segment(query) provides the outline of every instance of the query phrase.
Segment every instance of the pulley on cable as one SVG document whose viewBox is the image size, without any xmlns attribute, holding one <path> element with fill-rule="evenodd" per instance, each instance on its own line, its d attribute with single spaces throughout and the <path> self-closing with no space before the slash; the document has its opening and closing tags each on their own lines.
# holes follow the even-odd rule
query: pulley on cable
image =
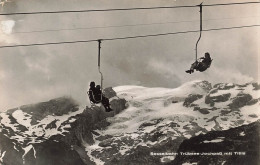
<svg viewBox="0 0 260 165">
<path fill-rule="evenodd" d="M 110 107 L 109 99 L 108 98 L 104 96 L 103 91 L 103 75 L 100 68 L 100 63 L 101 45 L 101 41 L 99 38 L 98 43 L 98 68 L 101 78 L 101 85 L 95 85 L 95 83 L 93 80 L 90 84 L 90 87 L 88 92 L 89 99 L 91 104 L 96 104 L 101 103 L 104 107 L 107 113 L 108 112 L 112 111 L 112 109 Z"/>
<path fill-rule="evenodd" d="M 186 71 L 186 73 L 190 73 L 190 74 L 194 72 L 194 70 L 202 72 L 209 68 L 213 59 L 211 59 L 210 55 L 207 51 L 205 54 L 205 56 L 198 59 L 197 56 L 197 50 L 199 42 L 201 38 L 203 29 L 202 28 L 202 5 L 203 7 L 202 3 L 199 5 L 198 5 L 200 8 L 200 34 L 198 39 L 196 43 L 195 52 L 196 50 L 195 58 L 195 62 L 192 64 L 190 69 Z"/>
</svg>

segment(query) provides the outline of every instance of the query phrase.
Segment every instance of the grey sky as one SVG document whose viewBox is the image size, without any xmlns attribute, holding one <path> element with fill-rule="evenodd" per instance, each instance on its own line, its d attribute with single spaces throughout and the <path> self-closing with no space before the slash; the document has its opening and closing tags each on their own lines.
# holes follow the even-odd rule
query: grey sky
<svg viewBox="0 0 260 165">
<path fill-rule="evenodd" d="M 200 33 L 194 33 L 135 39 L 111 41 L 103 41 L 101 52 L 102 56 L 101 67 L 104 74 L 104 87 L 123 85 L 138 85 L 152 87 L 176 87 L 185 82 L 197 79 L 207 80 L 213 83 L 224 82 L 243 83 L 253 81 L 258 81 L 259 43 L 259 27 L 241 29 L 203 32 L 199 45 L 198 53 L 200 57 L 206 52 L 210 52 L 213 59 L 212 67 L 206 72 L 189 75 L 184 72 L 194 60 L 195 52 L 194 47 Z M 100 82 L 97 66 L 97 43 L 84 43 L 82 44 L 73 44 L 49 46 L 12 48 L 0 49 L 0 111 L 20 105 L 42 101 L 64 95 L 70 95 L 78 100 L 83 104 L 86 104 L 86 91 L 91 80 Z M 104 12 L 33 15 L 1 17 L 1 21 L 14 20 L 15 24 L 13 28 L 13 34 L 6 34 L 0 33 L 0 45 L 37 43 L 95 39 L 102 38 L 109 38 L 129 36 L 195 30 L 199 30 L 199 21 L 194 21 L 199 19 L 199 8 L 184 8 L 182 9 L 172 9 L 150 10 Z M 6 13 L 11 12 L 48 11 L 117 8 L 185 5 L 198 5 L 202 0 L 124 0 L 44 0 L 13 0 L 5 4 L 1 11 Z M 203 29 L 259 24 L 260 4 L 208 7 L 203 8 Z M 90 27 L 169 22 L 175 21 L 193 21 L 193 22 L 172 23 L 158 25 L 112 28 L 100 28 L 84 30 L 40 33 L 14 33 L 28 31 L 52 29 L 63 29 L 83 27 Z M 226 3 L 237 2 L 233 0 L 206 0 L 203 4 Z M 246 2 L 242 0 L 238 2 Z"/>
</svg>

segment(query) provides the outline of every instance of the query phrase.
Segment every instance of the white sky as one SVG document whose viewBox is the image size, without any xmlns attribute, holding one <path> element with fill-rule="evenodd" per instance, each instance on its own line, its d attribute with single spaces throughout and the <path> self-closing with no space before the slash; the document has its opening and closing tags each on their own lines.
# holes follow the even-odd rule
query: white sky
<svg viewBox="0 0 260 165">
<path fill-rule="evenodd" d="M 102 55 L 101 68 L 104 74 L 104 87 L 123 85 L 139 85 L 151 87 L 176 87 L 185 82 L 197 79 L 207 80 L 212 83 L 224 82 L 243 83 L 253 81 L 258 81 L 259 45 L 259 27 L 241 29 L 203 32 L 198 49 L 198 55 L 202 56 L 205 52 L 210 52 L 213 59 L 212 67 L 205 72 L 189 75 L 183 71 L 189 68 L 195 57 L 195 45 L 200 33 L 194 33 L 135 39 L 112 41 L 104 41 L 102 44 L 101 57 Z M 83 44 L 73 44 L 37 47 L 6 48 L 0 50 L 0 111 L 25 104 L 43 101 L 59 96 L 70 95 L 83 103 L 87 102 L 86 91 L 90 81 L 100 82 L 97 66 L 97 43 L 85 43 Z M 171 9 L 105 12 L 54 14 L 37 15 L 1 16 L 0 45 L 24 44 L 95 39 L 102 38 L 108 38 L 195 30 L 199 29 L 199 18 L 199 8 L 183 8 L 181 9 Z M 183 1 L 177 0 L 97 0 L 13 0 L 2 7 L 1 13 L 16 12 L 45 11 L 119 8 L 163 6 L 196 5 L 201 3 L 201 0 L 187 0 Z M 208 7 L 203 7 L 203 29 L 259 24 L 260 4 Z M 71 31 L 56 31 L 40 33 L 16 33 L 19 32 L 38 31 L 50 29 L 64 29 L 88 27 L 113 26 L 173 22 L 181 23 L 173 23 L 142 26 L 135 26 L 111 28 L 100 28 Z M 233 0 L 205 0 L 203 4 L 225 3 L 239 2 Z M 240 0 L 239 3 L 248 1 Z"/>
</svg>

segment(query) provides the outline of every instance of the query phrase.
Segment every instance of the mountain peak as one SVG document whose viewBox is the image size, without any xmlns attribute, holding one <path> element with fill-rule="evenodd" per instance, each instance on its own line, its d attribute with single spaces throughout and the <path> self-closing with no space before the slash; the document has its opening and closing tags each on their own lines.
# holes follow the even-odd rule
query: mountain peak
<svg viewBox="0 0 260 165">
<path fill-rule="evenodd" d="M 0 113 L 0 140 L 1 144 L 8 144 L 8 146 L 0 145 L 0 157 L 3 157 L 3 162 L 10 160 L 11 155 L 17 155 L 19 162 L 6 163 L 19 165 L 25 162 L 30 165 L 34 164 L 46 158 L 53 159 L 51 155 L 46 153 L 54 151 L 59 153 L 58 155 L 62 156 L 75 155 L 65 160 L 69 162 L 79 162 L 79 164 L 122 164 L 125 162 L 132 162 L 133 158 L 135 164 L 152 164 L 156 165 L 174 160 L 175 156 L 153 156 L 149 152 L 178 152 L 179 146 L 186 140 L 215 131 L 235 131 L 230 129 L 256 122 L 260 117 L 260 112 L 256 110 L 259 106 L 258 84 L 248 83 L 243 85 L 227 83 L 221 83 L 213 85 L 207 81 L 198 80 L 183 84 L 179 87 L 173 89 L 167 88 L 152 88 L 137 86 L 122 86 L 105 89 L 106 96 L 110 99 L 111 108 L 115 111 L 110 112 L 106 112 L 100 103 L 89 107 L 81 108 L 73 99 L 64 97 L 32 105 L 26 105 L 16 109 L 9 110 L 5 113 Z M 55 147 L 63 148 L 64 150 L 59 152 Z M 47 152 L 40 150 L 44 146 Z M 31 164 L 27 162 L 30 160 Z"/>
</svg>

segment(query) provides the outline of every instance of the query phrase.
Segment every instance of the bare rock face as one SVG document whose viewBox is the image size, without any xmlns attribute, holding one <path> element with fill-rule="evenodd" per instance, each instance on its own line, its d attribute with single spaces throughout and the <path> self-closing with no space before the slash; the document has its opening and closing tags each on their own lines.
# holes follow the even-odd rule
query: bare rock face
<svg viewBox="0 0 260 165">
<path fill-rule="evenodd" d="M 201 114 L 209 114 L 210 113 L 208 109 L 206 108 L 201 108 L 198 107 L 194 108 L 194 110 L 198 110 Z"/>
<path fill-rule="evenodd" d="M 62 98 L 53 99 L 49 101 L 31 105 L 26 105 L 7 111 L 5 115 L 8 119 L 4 120 L 10 120 L 9 125 L 13 125 L 13 129 L 4 125 L 6 124 L 0 124 L 0 157 L 3 156 L 3 164 L 22 165 L 22 164 L 33 165 L 56 165 L 60 164 L 67 165 L 72 165 L 95 164 L 89 158 L 85 149 L 85 144 L 89 145 L 94 144 L 93 135 L 99 135 L 93 130 L 101 130 L 107 127 L 109 124 L 106 120 L 107 117 L 112 117 L 126 108 L 126 103 L 125 99 L 115 98 L 110 102 L 113 112 L 106 112 L 103 106 L 99 104 L 87 107 L 83 110 L 79 110 L 79 105 L 73 99 L 66 97 L 60 97 Z M 18 112 L 25 117 L 24 122 L 31 121 L 25 126 L 19 123 L 13 114 Z M 110 87 L 106 92 L 108 96 L 112 97 L 116 96 L 115 92 Z M 21 140 L 17 141 L 14 137 L 18 137 L 21 136 Z M 52 135 L 51 131 L 54 132 L 58 132 Z M 28 130 L 34 130 L 37 132 L 32 132 Z M 1 116 L 0 122 L 3 118 Z M 32 141 L 38 141 L 35 143 Z"/>
<path fill-rule="evenodd" d="M 49 115 L 53 115 L 60 116 L 66 114 L 70 112 L 73 112 L 78 110 L 78 105 L 76 101 L 69 97 L 62 97 L 54 99 L 53 99 L 49 101 L 30 105 L 24 105 L 20 107 L 20 109 L 24 112 L 28 114 L 31 114 L 32 116 L 31 124 L 33 125 L 39 123 L 36 121 L 44 119 L 45 117 Z M 8 113 L 11 114 L 16 110 L 19 108 L 16 108 L 14 109 L 8 110 Z"/>
<path fill-rule="evenodd" d="M 210 84 L 208 81 L 200 81 L 202 82 L 195 83 L 194 86 L 198 86 L 205 90 L 207 92 L 209 92 L 212 88 L 211 82 Z"/>
<path fill-rule="evenodd" d="M 85 165 L 85 164 L 82 160 L 79 155 L 76 151 L 71 149 L 70 145 L 66 144 L 62 142 L 57 142 L 50 140 L 48 140 L 40 144 L 36 144 L 32 146 L 34 146 L 34 150 L 30 150 L 27 155 L 23 158 L 25 159 L 24 164 L 29 165 L 56 165 L 60 164 L 67 165 Z M 33 153 L 35 149 L 36 153 Z"/>
<path fill-rule="evenodd" d="M 260 88 L 260 84 L 256 83 L 252 83 L 252 84 L 254 88 L 253 90 L 259 90 Z"/>
<path fill-rule="evenodd" d="M 105 88 L 103 92 L 106 97 L 110 99 L 111 98 L 116 96 L 116 92 L 111 88 L 113 87 L 107 87 L 109 88 Z"/>
<path fill-rule="evenodd" d="M 196 94 L 190 94 L 185 100 L 183 104 L 183 105 L 187 107 L 192 106 L 192 103 L 197 100 L 202 98 L 203 96 L 204 95 Z"/>
<path fill-rule="evenodd" d="M 229 164 L 258 164 L 260 161 L 259 147 L 260 139 L 260 121 L 258 121 L 248 125 L 244 125 L 239 127 L 223 131 L 218 131 L 210 132 L 204 135 L 200 135 L 183 141 L 179 148 L 178 153 L 187 153 L 184 155 L 178 154 L 174 161 L 173 161 L 167 165 L 179 165 L 187 163 L 202 164 L 224 164 L 222 163 Z M 199 155 L 191 155 L 195 153 L 199 153 Z M 212 153 L 216 155 L 207 155 Z M 229 153 L 226 155 L 223 153 Z"/>
<path fill-rule="evenodd" d="M 226 93 L 228 94 L 224 94 L 216 96 L 211 96 L 210 94 L 205 97 L 205 102 L 206 104 L 210 104 L 210 106 L 214 106 L 216 102 L 223 102 L 228 101 L 231 95 L 230 93 Z"/>
<path fill-rule="evenodd" d="M 244 106 L 248 104 L 251 99 L 252 101 L 252 96 L 249 94 L 240 93 L 237 95 L 238 96 L 232 99 L 232 103 L 230 104 L 229 105 L 230 108 L 239 108 Z"/>
<path fill-rule="evenodd" d="M 169 163 L 175 165 L 188 163 L 207 164 L 225 164 L 237 164 L 247 162 L 253 164 L 260 161 L 255 159 L 254 154 L 259 157 L 259 136 L 259 122 L 255 122 L 259 119 L 259 113 L 252 108 L 256 107 L 260 100 L 256 94 L 257 85 L 251 83 L 240 85 L 223 83 L 214 85 L 214 89 L 208 81 L 196 81 L 192 83 L 188 83 L 183 93 L 183 87 L 176 90 L 166 89 L 126 87 L 118 89 L 119 98 L 113 88 L 108 88 L 103 91 L 110 100 L 110 104 L 113 111 L 107 113 L 101 104 L 96 104 L 89 107 L 80 107 L 72 98 L 64 97 L 32 105 L 25 105 L 0 114 L 0 164 L 13 165 L 36 165 L 51 164 L 80 165 L 86 164 L 91 165 L 99 164 L 110 165 L 128 165 L 143 164 L 156 165 Z M 245 151 L 249 154 L 241 159 L 235 156 L 208 156 L 202 155 L 198 157 L 185 155 L 179 156 L 152 155 L 151 153 L 202 152 L 231 152 L 236 151 Z M 146 90 L 143 96 L 139 89 Z M 253 122 L 256 124 L 248 124 Z"/>
<path fill-rule="evenodd" d="M 215 88 L 216 88 L 220 90 L 228 90 L 235 87 L 235 84 L 219 83 L 217 84 L 216 84 L 212 87 Z"/>
</svg>

